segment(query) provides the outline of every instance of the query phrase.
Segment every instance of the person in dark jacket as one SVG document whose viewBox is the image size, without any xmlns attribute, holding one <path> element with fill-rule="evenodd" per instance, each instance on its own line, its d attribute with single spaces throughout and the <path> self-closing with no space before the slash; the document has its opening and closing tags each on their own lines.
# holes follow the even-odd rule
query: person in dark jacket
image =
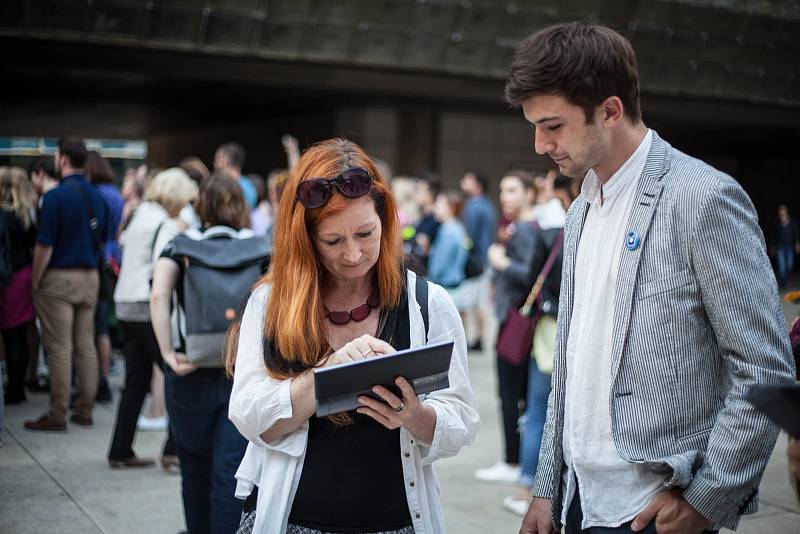
<svg viewBox="0 0 800 534">
<path fill-rule="evenodd" d="M 531 275 L 529 283 L 532 288 L 538 277 L 542 276 L 543 282 L 538 303 L 532 312 L 541 314 L 536 326 L 529 364 L 525 415 L 521 419 L 521 475 L 519 480 L 520 494 L 504 499 L 504 508 L 523 517 L 529 508 L 531 490 L 537 470 L 540 447 L 546 418 L 548 399 L 551 389 L 551 377 L 553 365 L 563 254 L 563 229 L 571 200 L 565 203 L 562 196 L 554 194 L 550 200 L 537 206 L 537 229 L 538 237 L 530 271 Z M 549 270 L 544 272 L 552 254 L 553 260 Z"/>
<path fill-rule="evenodd" d="M 786 205 L 780 205 L 778 208 L 778 216 L 775 222 L 773 233 L 773 255 L 777 269 L 776 275 L 779 287 L 785 288 L 790 274 L 794 269 L 795 255 L 800 252 L 800 229 L 796 220 L 790 214 Z"/>
<path fill-rule="evenodd" d="M 36 196 L 24 170 L 17 167 L 0 167 L 0 233 L 0 253 L 8 259 L 9 275 L 0 292 L 0 331 L 2 335 L 9 383 L 3 399 L 6 404 L 17 404 L 26 400 L 25 389 L 25 378 L 30 351 L 29 351 L 27 331 L 34 318 L 34 311 L 31 287 L 32 260 L 36 234 L 33 217 L 35 212 Z"/>
<path fill-rule="evenodd" d="M 507 227 L 508 239 L 505 245 L 497 243 L 490 246 L 487 254 L 489 263 L 496 273 L 495 280 L 495 313 L 501 329 L 509 310 L 522 305 L 531 289 L 531 266 L 539 237 L 534 221 L 525 218 L 530 212 L 530 201 L 534 187 L 531 176 L 523 171 L 514 171 L 506 174 L 500 182 L 500 205 L 504 216 L 512 221 Z M 498 355 L 497 361 L 498 392 L 501 402 L 505 456 L 503 460 L 488 468 L 480 469 L 475 472 L 476 479 L 487 482 L 514 484 L 518 482 L 520 474 L 519 437 L 517 425 L 520 414 L 519 405 L 526 399 L 528 364 L 527 359 L 516 367 Z"/>
</svg>

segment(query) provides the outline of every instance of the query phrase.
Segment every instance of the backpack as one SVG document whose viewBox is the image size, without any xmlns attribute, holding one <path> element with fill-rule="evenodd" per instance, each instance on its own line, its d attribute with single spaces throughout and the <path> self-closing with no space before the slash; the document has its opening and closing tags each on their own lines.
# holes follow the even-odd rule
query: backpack
<svg viewBox="0 0 800 534">
<path fill-rule="evenodd" d="M 196 240 L 181 233 L 173 239 L 171 246 L 173 258 L 183 257 L 183 274 L 180 284 L 182 298 L 178 313 L 185 326 L 185 337 L 181 334 L 185 354 L 190 361 L 201 367 L 223 367 L 223 347 L 227 329 L 246 302 L 252 287 L 268 266 L 270 255 L 269 241 L 262 236 L 239 239 L 219 237 Z"/>
<path fill-rule="evenodd" d="M 465 278 L 468 279 L 479 277 L 484 271 L 485 266 L 484 261 L 471 239 L 467 238 L 465 241 L 465 247 L 468 251 L 468 256 L 465 265 Z"/>
</svg>

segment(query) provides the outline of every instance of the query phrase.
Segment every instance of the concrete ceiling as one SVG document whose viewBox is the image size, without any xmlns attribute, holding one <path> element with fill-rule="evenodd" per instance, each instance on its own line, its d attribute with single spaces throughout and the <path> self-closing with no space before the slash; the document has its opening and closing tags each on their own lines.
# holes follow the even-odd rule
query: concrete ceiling
<svg viewBox="0 0 800 534">
<path fill-rule="evenodd" d="M 459 0 L 161 0 L 147 2 L 116 0 L 4 0 L 0 5 L 0 37 L 27 42 L 59 42 L 107 47 L 112 57 L 116 48 L 185 53 L 222 58 L 236 56 L 250 64 L 266 60 L 270 65 L 287 64 L 281 72 L 290 76 L 293 65 L 307 65 L 307 72 L 329 73 L 324 66 L 351 67 L 421 76 L 445 76 L 451 81 L 463 79 L 465 91 L 475 83 L 494 88 L 507 74 L 516 44 L 530 32 L 555 22 L 579 19 L 597 20 L 618 30 L 631 39 L 638 56 L 643 94 L 759 104 L 800 109 L 800 0 L 551 0 L 542 2 Z M 348 80 L 337 80 L 342 87 L 348 87 Z M 416 86 L 422 97 L 426 86 Z"/>
</svg>

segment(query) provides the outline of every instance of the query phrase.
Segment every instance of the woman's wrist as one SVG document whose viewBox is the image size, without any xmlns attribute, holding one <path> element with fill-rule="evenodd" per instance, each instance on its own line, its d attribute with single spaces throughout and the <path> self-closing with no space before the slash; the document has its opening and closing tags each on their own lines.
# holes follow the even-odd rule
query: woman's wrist
<svg viewBox="0 0 800 534">
<path fill-rule="evenodd" d="M 411 416 L 405 426 L 419 441 L 426 443 L 431 443 L 435 432 L 436 420 L 436 410 L 431 406 L 420 402 L 417 409 L 419 411 Z"/>
</svg>

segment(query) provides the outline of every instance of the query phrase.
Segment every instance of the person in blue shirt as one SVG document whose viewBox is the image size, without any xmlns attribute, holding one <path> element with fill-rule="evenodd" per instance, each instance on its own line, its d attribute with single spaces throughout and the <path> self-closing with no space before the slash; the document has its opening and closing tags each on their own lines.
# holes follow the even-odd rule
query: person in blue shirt
<svg viewBox="0 0 800 534">
<path fill-rule="evenodd" d="M 481 351 L 483 347 L 482 341 L 485 319 L 483 312 L 484 308 L 489 308 L 490 278 L 490 269 L 486 268 L 488 264 L 487 251 L 495 240 L 497 224 L 497 215 L 494 205 L 485 196 L 488 186 L 488 180 L 484 175 L 469 171 L 462 178 L 460 184 L 462 190 L 467 196 L 464 212 L 465 228 L 475 250 L 483 261 L 484 267 L 484 275 L 468 280 L 467 286 L 464 290 L 465 308 L 465 327 L 467 331 L 469 343 L 469 350 Z"/>
<path fill-rule="evenodd" d="M 495 231 L 497 222 L 497 216 L 495 208 L 485 195 L 488 185 L 488 179 L 482 174 L 469 171 L 462 178 L 460 184 L 462 190 L 468 198 L 464 207 L 464 222 L 467 233 L 477 251 L 486 264 L 488 247 L 494 242 Z"/>
<path fill-rule="evenodd" d="M 98 381 L 98 362 L 94 339 L 94 317 L 99 287 L 98 271 L 108 230 L 107 207 L 99 193 L 84 177 L 83 169 L 88 153 L 84 141 L 74 138 L 59 139 L 54 165 L 62 177 L 59 185 L 44 195 L 40 215 L 32 269 L 32 286 L 36 311 L 41 322 L 50 373 L 50 403 L 48 412 L 38 419 L 25 422 L 25 428 L 32 431 L 65 431 L 70 397 L 73 358 L 76 372 L 77 396 L 70 422 L 89 427 L 93 424 L 92 413 Z"/>
<path fill-rule="evenodd" d="M 118 239 L 118 234 L 125 202 L 114 182 L 114 172 L 107 160 L 103 158 L 99 152 L 93 150 L 88 153 L 84 171 L 86 179 L 96 188 L 106 205 L 109 218 L 103 256 L 104 268 L 113 273 L 115 280 L 118 275 L 122 252 Z M 95 328 L 96 346 L 100 361 L 98 390 L 96 398 L 96 402 L 109 402 L 113 399 L 108 381 L 112 347 L 109 329 L 109 317 L 113 304 L 113 287 L 108 287 L 106 291 L 102 292 L 98 297 L 95 316 Z"/>
<path fill-rule="evenodd" d="M 457 288 L 464 280 L 468 251 L 465 245 L 467 237 L 466 231 L 459 218 L 463 205 L 462 195 L 456 191 L 444 191 L 437 196 L 434 206 L 434 215 L 440 224 L 436 237 L 433 242 L 428 260 L 428 276 L 430 280 L 442 286 L 449 291 Z"/>
<path fill-rule="evenodd" d="M 220 146 L 217 150 L 214 157 L 214 167 L 215 171 L 223 172 L 230 175 L 238 181 L 243 193 L 246 202 L 251 210 L 257 206 L 258 200 L 258 194 L 255 186 L 242 172 L 246 156 L 245 148 L 237 142 L 227 142 Z"/>
</svg>

